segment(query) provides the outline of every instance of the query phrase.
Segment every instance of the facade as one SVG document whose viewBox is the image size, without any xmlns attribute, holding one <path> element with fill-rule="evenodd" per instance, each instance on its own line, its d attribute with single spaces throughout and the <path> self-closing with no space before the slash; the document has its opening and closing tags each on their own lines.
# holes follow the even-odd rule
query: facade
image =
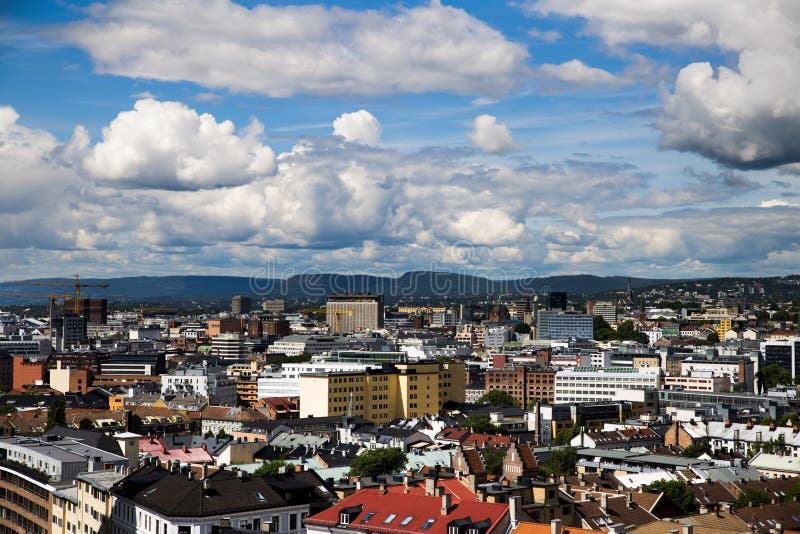
<svg viewBox="0 0 800 534">
<path fill-rule="evenodd" d="M 58 351 L 66 351 L 87 341 L 86 317 L 70 314 L 65 314 L 55 319 L 54 326 L 56 327 L 51 329 L 51 334 L 54 349 Z"/>
<path fill-rule="evenodd" d="M 446 401 L 464 402 L 466 370 L 464 364 L 417 363 L 413 364 L 386 364 L 380 369 L 355 372 L 309 374 L 300 376 L 300 418 L 344 415 L 356 415 L 374 422 L 384 422 L 398 418 L 413 418 L 438 412 Z"/>
<path fill-rule="evenodd" d="M 499 350 L 501 350 L 506 342 L 513 340 L 513 327 L 505 325 L 494 325 L 492 326 L 486 326 L 484 336 L 484 340 L 483 345 L 488 348 Z"/>
<path fill-rule="evenodd" d="M 605 402 L 613 401 L 617 390 L 634 389 L 638 390 L 659 389 L 661 382 L 661 374 L 660 369 L 637 369 L 624 367 L 577 367 L 557 372 L 555 376 L 555 403 Z"/>
<path fill-rule="evenodd" d="M 127 467 L 130 462 L 127 458 L 96 448 L 77 440 L 55 436 L 46 436 L 42 439 L 19 437 L 0 438 L 0 459 L 12 461 L 38 471 L 47 476 L 49 480 L 57 482 L 71 482 L 82 472 L 102 470 L 109 466 Z"/>
<path fill-rule="evenodd" d="M 0 532 L 7 534 L 51 534 L 51 524 L 52 494 L 56 489 L 46 478 L 26 468 L 15 467 L 3 461 L 0 465 Z"/>
<path fill-rule="evenodd" d="M 662 384 L 665 389 L 678 389 L 694 391 L 719 392 L 731 392 L 731 382 L 728 376 L 717 377 L 711 376 L 707 373 L 693 373 L 693 376 L 664 376 Z"/>
<path fill-rule="evenodd" d="M 339 294 L 328 296 L 326 306 L 326 321 L 331 333 L 337 334 L 381 329 L 384 325 L 384 302 L 383 295 L 363 294 Z"/>
<path fill-rule="evenodd" d="M 764 360 L 764 365 L 777 364 L 790 371 L 793 379 L 800 377 L 800 337 L 790 337 L 786 339 L 765 341 L 760 344 L 760 350 Z"/>
<path fill-rule="evenodd" d="M 285 310 L 285 299 L 268 299 L 261 302 L 262 310 L 268 313 L 283 313 Z"/>
<path fill-rule="evenodd" d="M 216 357 L 223 359 L 242 359 L 247 357 L 249 353 L 249 348 L 245 343 L 245 336 L 235 333 L 226 333 L 216 335 L 211 338 L 211 354 Z"/>
<path fill-rule="evenodd" d="M 345 350 L 351 347 L 352 341 L 347 338 L 336 336 L 304 335 L 290 335 L 278 340 L 267 349 L 268 353 L 284 354 L 288 356 L 311 355 L 321 354 L 325 352 L 332 352 L 338 350 Z"/>
<path fill-rule="evenodd" d="M 587 314 L 594 316 L 601 316 L 609 325 L 617 323 L 617 311 L 615 302 L 605 301 L 589 301 L 587 304 Z"/>
<path fill-rule="evenodd" d="M 12 364 L 12 385 L 13 389 L 21 390 L 26 386 L 43 382 L 46 375 L 46 361 L 37 360 L 32 360 L 24 356 L 14 356 Z"/>
<path fill-rule="evenodd" d="M 729 377 L 732 384 L 737 386 L 739 391 L 755 392 L 755 377 L 754 364 L 749 358 L 741 357 L 724 357 L 718 356 L 693 356 L 682 361 L 681 364 L 681 375 L 688 376 L 698 372 L 706 372 L 716 377 L 721 377 L 725 376 Z"/>
<path fill-rule="evenodd" d="M 540 311 L 538 314 L 537 331 L 537 339 L 546 340 L 571 339 L 571 338 L 588 339 L 593 339 L 593 316 L 584 314 L 568 313 L 549 311 Z"/>
<path fill-rule="evenodd" d="M 194 395 L 208 398 L 210 402 L 216 405 L 234 406 L 237 400 L 236 386 L 233 380 L 227 376 L 226 367 L 213 367 L 200 366 L 178 369 L 169 374 L 161 374 L 161 396 Z"/>
<path fill-rule="evenodd" d="M 516 399 L 519 405 L 525 409 L 532 401 L 539 400 L 546 404 L 552 404 L 555 400 L 555 370 L 537 369 L 527 366 L 506 366 L 498 368 L 491 368 L 486 371 L 485 378 L 485 391 L 487 394 L 490 390 L 499 389 L 506 391 Z"/>
<path fill-rule="evenodd" d="M 77 301 L 78 306 L 77 315 L 85 317 L 88 322 L 96 324 L 107 324 L 107 299 L 98 299 L 82 298 Z M 75 312 L 75 300 L 69 298 L 64 301 L 62 308 L 63 312 L 71 313 Z"/>
<path fill-rule="evenodd" d="M 66 367 L 62 367 L 61 361 L 57 361 L 56 368 L 49 371 L 49 384 L 51 388 L 62 393 L 72 393 L 85 394 L 88 388 L 90 375 L 86 369 L 78 369 Z"/>
<path fill-rule="evenodd" d="M 128 468 L 109 470 L 78 474 L 75 485 L 55 492 L 53 496 L 51 534 L 76 534 L 86 532 L 94 534 L 107 534 L 112 531 L 111 526 L 112 498 L 110 492 L 111 488 L 128 474 Z"/>
<path fill-rule="evenodd" d="M 217 335 L 227 333 L 242 334 L 242 324 L 240 320 L 236 318 L 229 318 L 225 319 L 221 319 L 209 320 L 207 324 L 206 333 L 207 337 L 212 338 Z"/>
<path fill-rule="evenodd" d="M 216 534 L 222 532 L 221 526 L 227 526 L 238 531 L 267 532 L 275 534 L 302 534 L 303 524 L 305 517 L 329 507 L 334 495 L 313 471 L 267 476 L 251 476 L 242 471 L 202 469 L 194 471 L 172 465 L 167 470 L 158 465 L 147 465 L 131 474 L 129 478 L 111 489 L 114 502 L 112 514 L 113 534 Z"/>
</svg>

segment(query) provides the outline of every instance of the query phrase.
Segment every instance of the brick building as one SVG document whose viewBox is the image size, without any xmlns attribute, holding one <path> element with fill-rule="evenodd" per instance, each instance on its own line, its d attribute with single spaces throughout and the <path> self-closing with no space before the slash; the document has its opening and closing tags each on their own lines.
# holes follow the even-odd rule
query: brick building
<svg viewBox="0 0 800 534">
<path fill-rule="evenodd" d="M 522 408 L 527 407 L 531 401 L 538 399 L 547 404 L 553 403 L 555 399 L 555 371 L 524 366 L 506 366 L 504 367 L 492 368 L 487 370 L 485 376 L 486 392 L 496 389 L 504 390 L 514 397 Z"/>
</svg>

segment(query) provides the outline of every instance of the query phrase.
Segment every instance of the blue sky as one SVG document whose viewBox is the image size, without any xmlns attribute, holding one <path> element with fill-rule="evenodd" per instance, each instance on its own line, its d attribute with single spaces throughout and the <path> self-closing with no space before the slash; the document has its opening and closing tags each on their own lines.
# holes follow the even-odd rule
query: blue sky
<svg viewBox="0 0 800 534">
<path fill-rule="evenodd" d="M 791 273 L 800 259 L 797 182 L 800 165 L 800 54 L 795 32 L 800 14 L 790 1 L 652 1 L 636 7 L 622 0 L 521 0 L 513 2 L 464 2 L 348 3 L 118 0 L 107 2 L 10 2 L 0 8 L 0 156 L 4 196 L 0 200 L 0 274 L 10 278 L 82 272 L 87 276 L 188 273 L 245 275 L 267 266 L 277 275 L 306 269 L 396 272 L 433 267 L 498 272 L 629 274 L 664 277 Z"/>
</svg>

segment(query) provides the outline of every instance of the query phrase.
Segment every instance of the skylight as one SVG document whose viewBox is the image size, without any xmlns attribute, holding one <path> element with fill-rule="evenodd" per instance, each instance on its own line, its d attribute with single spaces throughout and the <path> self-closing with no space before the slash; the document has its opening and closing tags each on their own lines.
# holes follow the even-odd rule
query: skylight
<svg viewBox="0 0 800 534">
<path fill-rule="evenodd" d="M 385 524 L 390 524 L 397 516 L 397 514 L 396 513 L 392 513 L 382 522 Z"/>
<path fill-rule="evenodd" d="M 149 489 L 143 493 L 143 496 L 146 497 L 153 494 L 154 493 L 158 490 L 158 487 L 154 487 L 154 488 Z"/>
<path fill-rule="evenodd" d="M 265 497 L 259 492 L 254 492 L 254 493 L 256 497 L 259 501 L 264 501 L 265 499 Z"/>
<path fill-rule="evenodd" d="M 407 516 L 400 522 L 401 527 L 402 526 L 406 526 L 407 525 L 413 520 L 413 516 L 409 516 L 411 515 Z"/>
<path fill-rule="evenodd" d="M 365 517 L 360 521 L 363 523 L 365 523 L 369 521 L 376 513 L 377 512 L 372 511 L 370 512 L 368 512 Z"/>
<path fill-rule="evenodd" d="M 422 525 L 421 530 L 426 530 L 430 529 L 433 524 L 435 523 L 435 518 L 428 518 L 425 523 Z"/>
</svg>

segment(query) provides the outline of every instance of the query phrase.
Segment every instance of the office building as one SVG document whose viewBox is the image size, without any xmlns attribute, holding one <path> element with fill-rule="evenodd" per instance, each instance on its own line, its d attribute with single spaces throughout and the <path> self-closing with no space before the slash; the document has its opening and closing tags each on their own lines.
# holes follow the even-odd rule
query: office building
<svg viewBox="0 0 800 534">
<path fill-rule="evenodd" d="M 602 317 L 608 324 L 613 324 L 617 322 L 617 311 L 615 303 L 608 301 L 587 301 L 587 314 L 589 315 Z"/>
<path fill-rule="evenodd" d="M 232 297 L 231 306 L 231 312 L 235 315 L 246 314 L 250 313 L 251 309 L 251 298 L 248 296 L 241 295 L 237 295 Z"/>
<path fill-rule="evenodd" d="M 374 330 L 384 328 L 384 302 L 383 295 L 363 294 L 338 294 L 328 296 L 326 306 L 326 319 L 330 332 L 336 334 Z"/>
<path fill-rule="evenodd" d="M 285 311 L 285 299 L 270 299 L 264 300 L 261 304 L 262 310 L 268 313 L 275 314 L 279 314 Z"/>
<path fill-rule="evenodd" d="M 547 300 L 547 309 L 551 311 L 561 311 L 563 312 L 567 310 L 567 292 L 549 292 Z"/>
<path fill-rule="evenodd" d="M 483 346 L 497 350 L 502 349 L 505 343 L 511 341 L 513 338 L 513 327 L 509 325 L 499 325 L 489 326 L 487 325 L 485 329 L 484 340 Z"/>
<path fill-rule="evenodd" d="M 613 367 L 576 367 L 556 372 L 555 379 L 555 403 L 607 402 L 614 400 L 617 390 L 641 390 L 658 389 L 661 384 L 661 369 L 641 369 Z"/>
<path fill-rule="evenodd" d="M 54 326 L 51 330 L 52 345 L 56 351 L 66 351 L 85 343 L 87 339 L 86 319 L 82 316 L 70 314 L 66 314 L 54 319 Z"/>
<path fill-rule="evenodd" d="M 593 316 L 585 314 L 555 312 L 542 310 L 538 312 L 537 333 L 537 339 L 544 340 L 559 340 L 576 338 L 583 339 L 592 339 L 594 335 L 593 328 Z"/>
<path fill-rule="evenodd" d="M 243 333 L 242 321 L 237 318 L 228 318 L 222 319 L 209 320 L 207 324 L 206 335 L 210 338 L 220 334 L 232 333 L 239 334 Z"/>
<path fill-rule="evenodd" d="M 343 415 L 356 415 L 374 422 L 385 422 L 397 418 L 413 418 L 438 412 L 446 401 L 464 402 L 466 369 L 464 364 L 412 363 L 406 364 L 384 364 L 381 369 L 369 369 L 361 372 L 319 373 L 300 376 L 301 417 L 319 417 Z"/>
<path fill-rule="evenodd" d="M 765 341 L 761 343 L 760 350 L 764 361 L 764 365 L 776 364 L 790 371 L 793 379 L 800 377 L 800 337 L 794 336 L 786 339 Z"/>
<path fill-rule="evenodd" d="M 236 359 L 242 359 L 247 357 L 249 353 L 249 349 L 245 342 L 247 338 L 241 334 L 231 333 L 219 334 L 211 338 L 211 355 L 215 357 L 227 360 Z"/>
<path fill-rule="evenodd" d="M 313 355 L 340 350 L 345 350 L 349 348 L 355 343 L 355 340 L 337 336 L 303 335 L 290 335 L 276 341 L 267 349 L 267 353 L 284 354 L 288 356 Z"/>
<path fill-rule="evenodd" d="M 64 394 L 69 393 L 85 394 L 88 389 L 91 375 L 87 369 L 79 369 L 66 367 L 62 367 L 60 360 L 55 369 L 49 370 L 49 387 Z"/>
</svg>

